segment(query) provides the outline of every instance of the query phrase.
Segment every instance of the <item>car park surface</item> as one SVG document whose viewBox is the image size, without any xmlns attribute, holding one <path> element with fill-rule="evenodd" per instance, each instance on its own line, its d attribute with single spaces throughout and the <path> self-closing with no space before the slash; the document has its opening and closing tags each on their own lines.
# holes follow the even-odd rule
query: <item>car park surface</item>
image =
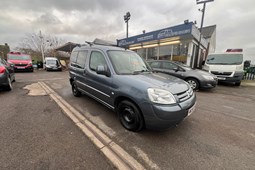
<svg viewBox="0 0 255 170">
<path fill-rule="evenodd" d="M 147 61 L 154 71 L 159 72 L 160 72 L 174 76 L 175 76 L 184 80 L 188 82 L 194 90 L 199 89 L 208 89 L 215 88 L 217 84 L 218 81 L 216 76 L 205 71 L 197 69 L 193 69 L 181 63 L 176 62 L 167 60 L 150 60 L 152 61 Z"/>
<path fill-rule="evenodd" d="M 16 73 L 16 83 L 25 83 L 30 84 L 35 82 L 42 81 L 48 85 L 70 104 L 81 113 L 104 133 L 108 136 L 148 169 L 245 169 L 253 169 L 255 165 L 254 156 L 255 158 L 255 146 L 254 142 L 255 136 L 255 119 L 254 112 L 255 90 L 254 81 L 242 82 L 241 86 L 237 87 L 227 84 L 220 84 L 217 88 L 210 90 L 201 90 L 196 93 L 197 98 L 196 111 L 174 129 L 174 127 L 164 131 L 155 131 L 147 130 L 137 133 L 130 132 L 124 129 L 118 122 L 118 115 L 114 112 L 91 98 L 85 95 L 78 98 L 74 97 L 70 89 L 69 78 L 68 72 L 47 72 L 43 70 L 32 73 Z M 21 98 L 25 94 L 15 94 L 14 98 Z M 30 105 L 31 103 L 26 104 L 24 100 L 23 105 Z M 34 121 L 34 116 L 28 120 Z M 17 87 L 15 82 L 14 89 L 22 87 Z M 86 154 L 92 154 L 89 150 Z M 2 98 L 4 94 L 0 94 Z M 3 125 L 2 129 L 6 129 Z"/>
</svg>

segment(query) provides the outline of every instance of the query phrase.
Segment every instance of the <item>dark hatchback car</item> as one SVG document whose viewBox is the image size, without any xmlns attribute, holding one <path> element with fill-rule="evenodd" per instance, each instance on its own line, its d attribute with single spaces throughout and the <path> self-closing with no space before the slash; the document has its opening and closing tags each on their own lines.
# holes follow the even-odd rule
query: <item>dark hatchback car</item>
<svg viewBox="0 0 255 170">
<path fill-rule="evenodd" d="M 135 52 L 112 46 L 96 45 L 92 44 L 74 48 L 71 55 L 70 62 L 70 70 L 69 72 L 73 95 L 78 97 L 83 93 L 95 99 L 111 109 L 117 112 L 121 123 L 125 128 L 131 131 L 138 131 L 145 127 L 149 129 L 164 129 L 179 123 L 187 116 L 193 112 L 195 107 L 196 97 L 188 83 L 178 78 L 168 75 L 160 73 L 153 73 L 145 61 Z"/>
<path fill-rule="evenodd" d="M 4 60 L 0 58 L 0 87 L 4 89 L 5 90 L 9 91 L 12 90 L 12 82 L 16 81 L 15 80 L 14 65 L 10 63 L 8 63 Z"/>
<path fill-rule="evenodd" d="M 167 60 L 154 60 L 146 62 L 152 67 L 154 71 L 159 72 L 165 73 L 182 79 L 188 82 L 190 85 L 194 90 L 201 89 L 207 89 L 216 87 L 218 81 L 216 76 L 205 71 L 196 69 L 193 69 L 188 66 L 181 63 Z"/>
</svg>

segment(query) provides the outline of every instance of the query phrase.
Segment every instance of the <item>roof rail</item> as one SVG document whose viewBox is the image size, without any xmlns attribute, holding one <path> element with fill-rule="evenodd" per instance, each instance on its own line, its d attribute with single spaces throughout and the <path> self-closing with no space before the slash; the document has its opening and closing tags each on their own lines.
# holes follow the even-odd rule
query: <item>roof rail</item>
<svg viewBox="0 0 255 170">
<path fill-rule="evenodd" d="M 111 42 L 109 41 L 96 38 L 92 43 L 96 45 L 100 45 L 111 46 L 117 46 L 117 43 Z"/>
</svg>

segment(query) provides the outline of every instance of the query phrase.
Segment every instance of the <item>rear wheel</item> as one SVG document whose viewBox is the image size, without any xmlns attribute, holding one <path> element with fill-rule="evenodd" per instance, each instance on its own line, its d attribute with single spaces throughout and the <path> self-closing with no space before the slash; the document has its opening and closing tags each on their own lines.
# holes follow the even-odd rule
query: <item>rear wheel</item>
<svg viewBox="0 0 255 170">
<path fill-rule="evenodd" d="M 236 81 L 235 86 L 240 86 L 241 84 L 241 82 L 237 82 Z"/>
<path fill-rule="evenodd" d="M 144 121 L 139 109 L 137 107 L 135 104 L 127 100 L 125 100 L 121 102 L 120 103 L 118 106 L 118 111 L 119 119 L 124 128 L 125 128 L 128 130 L 137 132 L 138 131 L 142 130 L 142 129 L 144 126 Z"/>
<path fill-rule="evenodd" d="M 199 89 L 199 84 L 198 80 L 197 80 L 193 78 L 189 78 L 185 80 L 189 83 L 189 84 L 193 90 L 195 90 Z"/>
<path fill-rule="evenodd" d="M 80 97 L 81 96 L 81 92 L 79 91 L 75 82 L 74 80 L 72 83 L 72 92 L 75 97 Z"/>
<path fill-rule="evenodd" d="M 8 91 L 11 91 L 13 87 L 12 86 L 10 77 L 8 77 L 8 84 L 5 89 Z"/>
</svg>

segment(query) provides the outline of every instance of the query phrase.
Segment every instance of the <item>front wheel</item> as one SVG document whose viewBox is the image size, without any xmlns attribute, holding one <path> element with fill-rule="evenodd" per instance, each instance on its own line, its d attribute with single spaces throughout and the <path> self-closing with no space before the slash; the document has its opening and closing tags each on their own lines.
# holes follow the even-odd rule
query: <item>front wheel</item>
<svg viewBox="0 0 255 170">
<path fill-rule="evenodd" d="M 72 92 L 75 97 L 80 97 L 81 96 L 81 92 L 79 91 L 75 82 L 74 80 L 72 83 Z"/>
<path fill-rule="evenodd" d="M 185 80 L 189 83 L 189 84 L 193 90 L 195 90 L 199 89 L 199 84 L 198 80 L 197 80 L 193 78 L 189 78 Z"/>
<path fill-rule="evenodd" d="M 119 119 L 123 127 L 127 129 L 128 130 L 136 132 L 142 130 L 142 129 L 144 126 L 144 121 L 139 109 L 137 107 L 135 104 L 127 100 L 125 100 L 121 102 L 120 103 L 118 106 L 118 111 Z"/>
<path fill-rule="evenodd" d="M 237 82 L 236 81 L 235 86 L 240 86 L 241 84 L 241 82 Z"/>
</svg>

